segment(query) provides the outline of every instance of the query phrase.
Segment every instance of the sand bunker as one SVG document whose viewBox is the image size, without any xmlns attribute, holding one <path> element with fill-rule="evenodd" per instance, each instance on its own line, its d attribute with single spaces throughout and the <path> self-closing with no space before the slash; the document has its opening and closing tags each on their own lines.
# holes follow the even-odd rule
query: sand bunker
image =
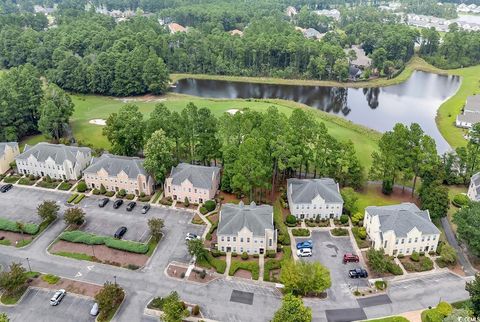
<svg viewBox="0 0 480 322">
<path fill-rule="evenodd" d="M 91 124 L 92 124 L 104 126 L 106 125 L 106 120 L 102 119 L 93 119 L 88 122 Z"/>
<path fill-rule="evenodd" d="M 242 112 L 237 109 L 230 109 L 226 111 L 228 113 L 232 115 L 236 114 L 237 112 L 241 112 L 240 113 Z"/>
</svg>

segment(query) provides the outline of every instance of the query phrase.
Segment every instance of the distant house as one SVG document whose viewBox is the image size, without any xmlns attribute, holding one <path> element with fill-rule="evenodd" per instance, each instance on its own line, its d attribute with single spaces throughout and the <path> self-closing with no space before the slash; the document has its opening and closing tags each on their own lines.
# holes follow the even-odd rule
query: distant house
<svg viewBox="0 0 480 322">
<path fill-rule="evenodd" d="M 471 177 L 470 183 L 467 194 L 470 200 L 475 201 L 480 201 L 480 172 L 475 174 Z"/>
<path fill-rule="evenodd" d="M 287 180 L 287 197 L 291 214 L 300 219 L 314 219 L 318 216 L 323 219 L 332 218 L 340 218 L 343 208 L 343 199 L 340 193 L 339 185 L 332 178 L 312 179 L 299 179 L 293 178 Z"/>
<path fill-rule="evenodd" d="M 360 46 L 356 45 L 354 45 L 350 48 L 344 50 L 348 57 L 350 51 L 352 50 L 355 52 L 356 58 L 351 60 L 350 59 L 350 64 L 358 68 L 363 69 L 369 67 L 371 64 L 371 59 L 366 55 L 364 50 Z"/>
<path fill-rule="evenodd" d="M 170 175 L 165 181 L 164 186 L 164 193 L 165 197 L 171 197 L 175 200 L 183 202 L 185 198 L 194 203 L 202 203 L 215 197 L 220 183 L 220 168 L 187 164 L 188 163 L 181 163 L 172 168 Z"/>
<path fill-rule="evenodd" d="M 177 23 L 170 23 L 169 25 L 168 23 L 168 28 L 170 32 L 170 33 L 174 34 L 175 33 L 182 32 L 186 32 L 187 30 L 186 28 L 181 25 Z"/>
<path fill-rule="evenodd" d="M 320 32 L 313 28 L 308 28 L 302 32 L 305 38 L 312 39 L 319 39 L 323 38 L 324 34 L 320 33 Z"/>
<path fill-rule="evenodd" d="M 296 15 L 297 15 L 298 12 L 297 12 L 296 8 L 292 6 L 288 6 L 286 10 L 286 14 L 288 17 L 292 17 Z"/>
<path fill-rule="evenodd" d="M 397 205 L 383 206 L 370 206 L 365 209 L 364 225 L 371 240 L 373 249 L 384 249 L 385 254 L 392 256 L 400 254 L 409 255 L 415 252 L 425 252 L 436 251 L 440 235 L 440 231 L 431 221 L 428 210 L 420 210 L 414 203 L 402 203 Z"/>
<path fill-rule="evenodd" d="M 269 250 L 277 250 L 277 232 L 274 227 L 273 216 L 273 207 L 269 205 L 257 205 L 253 202 L 249 205 L 244 205 L 242 201 L 238 205 L 228 203 L 223 205 L 220 213 L 217 234 L 218 249 L 222 251 L 241 253 L 245 252 L 249 254 L 262 254 Z"/>
<path fill-rule="evenodd" d="M 10 164 L 14 161 L 16 156 L 20 154 L 18 144 L 17 142 L 0 142 L 0 174 L 4 173 L 10 169 Z"/>
<path fill-rule="evenodd" d="M 17 166 L 18 172 L 25 175 L 46 176 L 57 179 L 70 180 L 76 180 L 82 175 L 82 171 L 90 164 L 91 158 L 91 149 L 86 147 L 67 146 L 62 144 L 52 144 L 43 142 L 32 146 L 26 145 L 23 152 L 15 158 Z"/>
<path fill-rule="evenodd" d="M 84 176 L 85 182 L 89 188 L 98 189 L 103 185 L 107 191 L 118 191 L 123 189 L 130 194 L 140 195 L 142 193 L 149 195 L 153 194 L 154 190 L 154 180 L 143 167 L 144 160 L 136 157 L 130 157 L 118 156 L 104 153 L 101 157 L 93 159 L 91 165 L 84 170 Z"/>
<path fill-rule="evenodd" d="M 237 35 L 241 37 L 242 37 L 244 33 L 243 32 L 243 31 L 236 29 L 229 31 L 230 35 Z"/>
<path fill-rule="evenodd" d="M 465 106 L 463 110 L 463 114 L 458 115 L 456 119 L 456 126 L 463 128 L 470 128 L 476 123 L 480 122 L 480 95 L 475 95 L 467 98 Z"/>
<path fill-rule="evenodd" d="M 326 16 L 338 21 L 340 18 L 340 11 L 336 9 L 331 9 L 333 10 L 317 10 L 313 12 L 315 13 L 322 16 Z"/>
</svg>

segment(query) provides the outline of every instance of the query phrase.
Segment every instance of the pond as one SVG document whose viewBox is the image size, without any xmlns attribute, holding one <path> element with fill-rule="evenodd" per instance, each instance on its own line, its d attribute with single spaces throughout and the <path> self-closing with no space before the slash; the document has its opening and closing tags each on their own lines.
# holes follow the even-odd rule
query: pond
<svg viewBox="0 0 480 322">
<path fill-rule="evenodd" d="M 396 123 L 402 123 L 408 125 L 415 122 L 419 124 L 425 132 L 436 140 L 438 152 L 443 153 L 451 148 L 439 132 L 435 122 L 435 118 L 438 108 L 442 102 L 455 93 L 460 84 L 459 76 L 446 76 L 417 71 L 406 81 L 397 85 L 375 88 L 353 88 L 289 85 L 279 85 L 199 79 L 182 79 L 178 81 L 171 91 L 178 93 L 210 98 L 240 98 L 244 99 L 251 98 L 271 99 L 275 98 L 295 101 L 323 111 L 343 117 L 355 123 L 383 132 L 391 130 Z"/>
</svg>

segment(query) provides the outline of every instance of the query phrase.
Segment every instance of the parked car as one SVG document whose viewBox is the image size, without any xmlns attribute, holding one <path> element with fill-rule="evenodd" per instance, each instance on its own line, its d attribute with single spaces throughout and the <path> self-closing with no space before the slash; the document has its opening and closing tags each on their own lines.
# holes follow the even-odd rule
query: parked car
<svg viewBox="0 0 480 322">
<path fill-rule="evenodd" d="M 297 249 L 297 256 L 300 257 L 311 257 L 312 255 L 312 249 L 310 248 L 300 248 L 302 249 Z"/>
<path fill-rule="evenodd" d="M 127 231 L 127 228 L 125 226 L 121 226 L 123 227 L 118 228 L 114 235 L 115 238 L 120 239 L 122 238 Z"/>
<path fill-rule="evenodd" d="M 98 204 L 99 207 L 103 207 L 109 202 L 109 198 L 104 198 L 100 200 Z"/>
<path fill-rule="evenodd" d="M 113 208 L 116 209 L 117 209 L 123 204 L 123 200 L 121 199 L 117 199 L 113 204 Z"/>
<path fill-rule="evenodd" d="M 200 239 L 200 236 L 197 235 L 192 233 L 187 233 L 185 240 L 187 241 L 195 239 Z"/>
<path fill-rule="evenodd" d="M 309 248 L 312 249 L 313 247 L 313 241 L 311 240 L 307 240 L 309 241 L 305 241 L 297 243 L 296 246 L 297 249 Z"/>
<path fill-rule="evenodd" d="M 129 202 L 126 208 L 127 211 L 132 211 L 136 205 L 136 202 L 132 201 L 133 202 Z"/>
<path fill-rule="evenodd" d="M 12 184 L 5 184 L 7 185 L 3 185 L 0 189 L 1 192 L 4 193 L 5 193 L 10 190 L 13 186 Z"/>
<path fill-rule="evenodd" d="M 366 278 L 368 277 L 368 273 L 365 269 L 361 268 L 356 268 L 348 271 L 350 272 L 348 273 L 350 278 Z"/>
<path fill-rule="evenodd" d="M 151 205 L 150 207 L 150 204 L 147 204 L 143 206 L 141 212 L 143 213 L 141 214 L 146 214 L 150 209 Z"/>
<path fill-rule="evenodd" d="M 99 312 L 99 306 L 97 302 L 95 302 L 92 307 L 90 313 L 90 315 L 95 316 L 97 316 Z"/>
<path fill-rule="evenodd" d="M 343 263 L 345 264 L 349 262 L 353 262 L 358 263 L 359 261 L 359 257 L 357 255 L 349 253 L 345 253 L 343 257 Z"/>
<path fill-rule="evenodd" d="M 55 306 L 59 304 L 66 294 L 66 291 L 63 289 L 59 289 L 61 290 L 56 291 L 52 298 L 50 300 L 50 305 Z"/>
</svg>

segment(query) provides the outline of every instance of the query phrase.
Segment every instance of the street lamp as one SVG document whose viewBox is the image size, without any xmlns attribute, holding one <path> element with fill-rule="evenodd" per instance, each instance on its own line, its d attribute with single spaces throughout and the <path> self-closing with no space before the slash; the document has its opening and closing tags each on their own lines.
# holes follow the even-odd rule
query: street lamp
<svg viewBox="0 0 480 322">
<path fill-rule="evenodd" d="M 116 279 L 116 275 L 112 276 L 114 277 L 114 284 L 117 285 Z"/>
<path fill-rule="evenodd" d="M 29 258 L 28 257 L 26 258 L 29 269 L 30 273 L 31 271 L 31 267 L 29 262 Z"/>
</svg>

